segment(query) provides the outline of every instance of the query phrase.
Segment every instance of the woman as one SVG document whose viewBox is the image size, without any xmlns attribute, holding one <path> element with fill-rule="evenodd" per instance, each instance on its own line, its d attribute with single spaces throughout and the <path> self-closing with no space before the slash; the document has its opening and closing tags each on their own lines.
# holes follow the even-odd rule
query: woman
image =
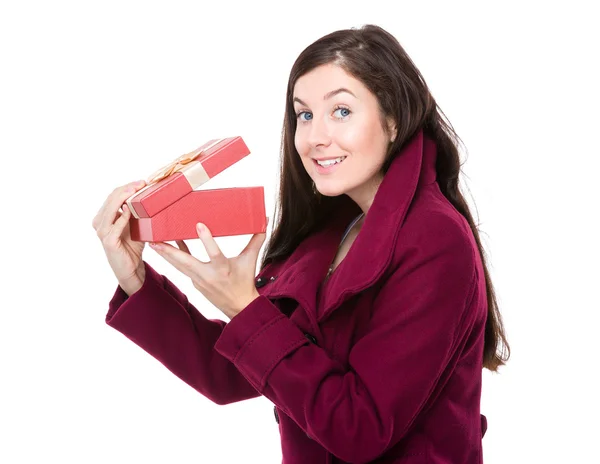
<svg viewBox="0 0 600 464">
<path fill-rule="evenodd" d="M 225 258 L 207 229 L 198 229 L 211 261 L 205 264 L 195 259 L 181 240 L 177 247 L 160 243 L 157 252 L 192 279 L 194 286 L 231 319 L 229 323 L 205 318 L 170 281 L 142 260 L 143 244 L 129 240 L 129 210 L 121 204 L 142 184 L 119 187 L 109 196 L 93 223 L 119 284 L 109 306 L 106 323 L 125 335 L 191 386 L 217 404 L 227 404 L 263 395 L 272 401 L 281 432 L 283 463 L 481 463 L 486 420 L 480 413 L 482 366 L 494 372 L 507 361 L 509 352 L 478 232 L 458 186 L 460 163 L 453 132 L 443 120 L 422 76 L 395 38 L 378 26 L 368 25 L 360 29 L 341 30 L 320 38 L 300 54 L 289 75 L 282 146 L 283 157 L 278 219 L 255 278 L 256 262 L 265 234 L 256 234 L 238 258 Z"/>
</svg>

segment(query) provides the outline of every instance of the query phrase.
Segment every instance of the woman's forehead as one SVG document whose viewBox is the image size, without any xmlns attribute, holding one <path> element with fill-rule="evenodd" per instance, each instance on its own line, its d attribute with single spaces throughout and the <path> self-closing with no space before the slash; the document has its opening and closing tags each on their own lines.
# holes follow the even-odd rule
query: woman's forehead
<svg viewBox="0 0 600 464">
<path fill-rule="evenodd" d="M 294 85 L 293 98 L 308 104 L 310 99 L 314 103 L 332 98 L 336 95 L 340 94 L 356 98 L 360 98 L 362 92 L 364 92 L 364 87 L 360 81 L 349 74 L 338 66 L 332 65 L 322 65 L 299 77 Z"/>
</svg>

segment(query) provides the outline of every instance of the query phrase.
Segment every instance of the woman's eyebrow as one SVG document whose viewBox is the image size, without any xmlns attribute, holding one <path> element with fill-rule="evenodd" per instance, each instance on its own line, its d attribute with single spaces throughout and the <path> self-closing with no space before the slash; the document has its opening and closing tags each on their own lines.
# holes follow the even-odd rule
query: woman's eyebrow
<svg viewBox="0 0 600 464">
<path fill-rule="evenodd" d="M 340 93 L 345 92 L 350 94 L 356 98 L 358 98 L 351 91 L 346 88 L 339 88 L 337 89 L 327 93 L 322 100 L 326 100 Z M 309 106 L 305 103 L 300 99 L 296 97 L 294 97 L 293 102 L 297 102 L 301 104 L 302 105 L 307 106 Z"/>
</svg>

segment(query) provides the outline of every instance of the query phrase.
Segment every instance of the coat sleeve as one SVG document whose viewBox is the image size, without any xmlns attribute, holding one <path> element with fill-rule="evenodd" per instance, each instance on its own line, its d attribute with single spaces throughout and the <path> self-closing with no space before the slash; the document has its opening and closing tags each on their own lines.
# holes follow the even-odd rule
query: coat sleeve
<svg viewBox="0 0 600 464">
<path fill-rule="evenodd" d="M 451 360 L 475 316 L 467 310 L 476 291 L 475 266 L 473 247 L 464 230 L 437 220 L 429 222 L 423 230 L 410 239 L 413 245 L 405 245 L 397 267 L 381 288 L 373 302 L 372 315 L 366 332 L 351 348 L 348 367 L 331 358 L 325 350 L 307 341 L 302 331 L 287 318 L 264 296 L 259 297 L 232 319 L 215 345 L 215 349 L 231 360 L 255 387 L 296 422 L 307 434 L 340 459 L 355 463 L 366 463 L 382 455 L 403 437 L 436 388 L 451 369 Z"/>
<path fill-rule="evenodd" d="M 116 290 L 109 304 L 109 309 L 105 320 L 108 325 L 120 332 L 159 361 L 174 374 L 216 404 L 227 404 L 260 396 L 259 392 L 253 387 L 230 361 L 214 350 L 214 345 L 226 324 L 223 320 L 208 320 L 190 303 L 187 298 L 174 284 L 144 261 L 146 276 L 143 286 L 129 297 L 120 286 Z"/>
</svg>

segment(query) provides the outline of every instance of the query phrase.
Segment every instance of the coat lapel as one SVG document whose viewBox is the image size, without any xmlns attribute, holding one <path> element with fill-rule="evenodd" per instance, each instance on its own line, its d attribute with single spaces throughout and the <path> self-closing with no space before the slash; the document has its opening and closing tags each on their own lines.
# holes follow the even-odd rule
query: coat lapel
<svg viewBox="0 0 600 464">
<path fill-rule="evenodd" d="M 319 312 L 318 321 L 323 320 L 350 298 L 373 284 L 382 275 L 392 258 L 399 231 L 418 187 L 436 182 L 436 150 L 434 142 L 420 130 L 405 145 L 392 163 L 381 184 L 365 219 L 361 230 L 345 257 L 324 286 L 324 306 Z M 288 297 L 296 299 L 314 319 L 316 315 L 318 289 L 336 252 L 345 229 L 361 210 L 350 200 L 351 206 L 338 213 L 326 227 L 305 239 L 285 262 L 272 283 L 265 290 L 263 294 L 272 298 Z"/>
</svg>

